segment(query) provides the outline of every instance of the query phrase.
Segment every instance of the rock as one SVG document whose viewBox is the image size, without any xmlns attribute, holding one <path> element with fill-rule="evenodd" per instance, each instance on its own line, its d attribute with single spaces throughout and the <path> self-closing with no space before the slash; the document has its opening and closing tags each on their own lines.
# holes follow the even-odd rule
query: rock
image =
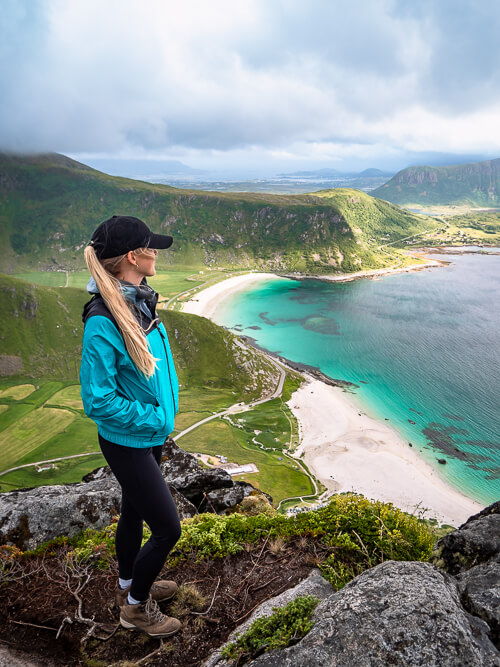
<svg viewBox="0 0 500 667">
<path fill-rule="evenodd" d="M 104 479 L 84 484 L 77 484 L 41 487 L 29 490 L 8 492 L 0 495 L 0 542 L 14 545 L 23 550 L 35 548 L 45 541 L 61 535 L 74 536 L 88 527 L 101 528 L 109 524 L 113 516 L 119 513 L 121 494 L 118 483 L 108 479 Z"/>
<path fill-rule="evenodd" d="M 388 561 L 361 574 L 342 589 L 323 600 L 314 613 L 315 626 L 299 643 L 282 651 L 274 651 L 263 655 L 248 664 L 254 667 L 384 667 L 388 665 L 398 667 L 458 667 L 500 667 L 500 653 L 488 638 L 488 624 L 467 613 L 460 605 L 458 586 L 454 579 L 427 563 Z"/>
<path fill-rule="evenodd" d="M 175 503 L 179 517 L 182 520 L 186 518 L 190 518 L 198 514 L 196 507 L 192 503 L 173 487 L 169 487 L 171 493 Z"/>
<path fill-rule="evenodd" d="M 205 494 L 199 507 L 199 512 L 207 512 L 211 511 L 217 513 L 223 512 L 225 510 L 240 504 L 244 498 L 251 494 L 255 490 L 253 486 L 247 483 L 236 481 L 232 487 L 212 490 Z"/>
<path fill-rule="evenodd" d="M 472 614 L 481 618 L 488 623 L 491 630 L 490 638 L 499 650 L 500 648 L 500 564 L 496 562 L 489 562 L 476 566 L 457 576 L 462 603 L 465 609 Z"/>
<path fill-rule="evenodd" d="M 28 657 L 23 653 L 21 653 L 10 647 L 0 646 L 0 667 L 55 667 L 55 662 L 49 662 L 45 656 L 42 662 L 33 657 Z"/>
<path fill-rule="evenodd" d="M 447 464 L 447 460 L 445 459 L 439 458 L 437 459 L 438 463 L 443 465 Z"/>
<path fill-rule="evenodd" d="M 250 617 L 234 631 L 230 635 L 226 643 L 210 656 L 202 667 L 221 667 L 230 664 L 221 658 L 221 652 L 223 647 L 227 644 L 235 640 L 237 635 L 244 633 L 256 619 L 262 616 L 270 616 L 274 607 L 281 607 L 300 596 L 311 595 L 323 600 L 334 593 L 333 586 L 323 578 L 318 570 L 312 570 L 308 577 L 294 587 L 287 590 L 279 595 L 267 600 L 254 610 Z"/>
<path fill-rule="evenodd" d="M 109 524 L 114 516 L 120 513 L 121 489 L 108 466 L 97 469 L 85 476 L 82 483 L 77 484 L 49 486 L 0 494 L 0 544 L 7 543 L 24 550 L 34 548 L 44 542 L 60 535 L 74 536 L 89 527 L 101 528 Z M 205 511 L 222 512 L 239 503 L 254 490 L 252 486 L 243 482 L 234 482 L 229 474 L 223 470 L 208 470 L 201 468 L 194 457 L 180 449 L 170 437 L 164 445 L 161 469 L 172 493 L 181 519 L 194 516 L 200 506 Z"/>
<path fill-rule="evenodd" d="M 440 539 L 436 544 L 432 557 L 432 562 L 447 572 L 455 575 L 482 563 L 491 562 L 500 562 L 500 502 L 497 502 L 470 518 L 458 529 Z"/>
</svg>

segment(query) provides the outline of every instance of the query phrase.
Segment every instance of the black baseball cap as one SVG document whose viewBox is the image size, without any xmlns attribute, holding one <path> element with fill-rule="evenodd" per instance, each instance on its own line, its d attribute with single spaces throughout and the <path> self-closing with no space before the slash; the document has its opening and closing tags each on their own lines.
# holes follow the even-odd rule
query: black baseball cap
<svg viewBox="0 0 500 667">
<path fill-rule="evenodd" d="M 135 217 L 115 215 L 101 223 L 93 233 L 90 243 L 93 247 L 99 259 L 106 259 L 119 256 L 136 249 L 144 247 L 155 249 L 168 249 L 172 244 L 173 240 L 171 236 L 166 235 L 154 234 L 143 221 Z"/>
</svg>

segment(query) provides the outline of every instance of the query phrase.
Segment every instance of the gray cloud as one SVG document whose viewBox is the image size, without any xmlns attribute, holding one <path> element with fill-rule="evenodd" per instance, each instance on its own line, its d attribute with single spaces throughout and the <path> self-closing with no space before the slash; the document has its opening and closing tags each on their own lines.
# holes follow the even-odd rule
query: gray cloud
<svg viewBox="0 0 500 667">
<path fill-rule="evenodd" d="M 223 0 L 180 2 L 156 0 L 65 1 L 61 0 L 9 0 L 3 7 L 0 40 L 0 147 L 12 150 L 56 150 L 69 153 L 134 151 L 171 153 L 244 150 L 305 152 L 319 160 L 375 146 L 389 150 L 468 152 L 500 149 L 499 126 L 490 120 L 500 107 L 500 4 L 492 0 L 418 0 L 340 0 L 336 1 L 258 0 L 236 3 Z M 464 131 L 469 122 L 475 126 L 472 133 Z"/>
</svg>

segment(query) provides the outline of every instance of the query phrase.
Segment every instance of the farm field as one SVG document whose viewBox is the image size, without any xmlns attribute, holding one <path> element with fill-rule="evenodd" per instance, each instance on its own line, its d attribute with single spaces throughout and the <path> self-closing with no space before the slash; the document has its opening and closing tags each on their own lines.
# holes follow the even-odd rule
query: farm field
<svg viewBox="0 0 500 667">
<path fill-rule="evenodd" d="M 255 463 L 259 469 L 258 473 L 240 475 L 234 478 L 247 481 L 270 494 L 276 504 L 286 497 L 314 494 L 314 489 L 309 479 L 297 464 L 282 455 L 285 448 L 289 446 L 290 439 L 296 437 L 296 428 L 287 415 L 280 399 L 275 400 L 256 406 L 250 410 L 210 421 L 184 436 L 178 443 L 187 451 L 226 456 L 229 462 L 241 464 Z M 294 382 L 285 388 L 285 392 L 293 390 Z"/>
<path fill-rule="evenodd" d="M 93 422 L 84 415 L 79 384 L 50 381 L 35 384 L 24 382 L 8 386 L 5 380 L 0 387 L 0 491 L 51 484 L 78 482 L 85 474 L 106 463 L 99 451 L 96 428 Z M 186 451 L 226 455 L 229 461 L 239 463 L 256 463 L 260 473 L 239 476 L 272 495 L 276 503 L 285 497 L 313 493 L 311 485 L 306 475 L 291 461 L 282 456 L 282 450 L 289 445 L 291 434 L 296 431 L 280 398 L 222 420 L 218 419 L 201 426 L 185 436 L 179 443 Z M 176 433 L 199 421 L 236 403 L 237 396 L 230 389 L 210 388 L 183 388 L 180 393 L 180 411 L 176 418 Z M 49 469 L 38 471 L 35 466 L 18 469 L 2 475 L 2 471 L 18 466 L 73 455 L 90 454 L 84 457 L 55 461 Z M 296 385 L 296 381 L 286 380 L 285 387 L 285 400 Z"/>
<path fill-rule="evenodd" d="M 105 462 L 99 452 L 95 425 L 84 415 L 81 403 L 79 385 L 60 382 L 41 381 L 39 386 L 23 383 L 2 388 L 0 395 L 0 491 L 7 491 L 15 488 L 47 484 L 77 482 L 86 474 Z M 38 473 L 34 465 L 1 475 L 3 471 L 14 467 L 50 459 L 92 453 L 92 456 L 55 462 L 55 467 Z"/>
</svg>

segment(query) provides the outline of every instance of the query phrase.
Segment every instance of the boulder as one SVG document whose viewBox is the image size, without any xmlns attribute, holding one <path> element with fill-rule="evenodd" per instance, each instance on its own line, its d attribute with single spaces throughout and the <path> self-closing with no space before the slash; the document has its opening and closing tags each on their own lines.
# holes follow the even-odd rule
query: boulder
<svg viewBox="0 0 500 667">
<path fill-rule="evenodd" d="M 500 502 L 497 502 L 471 517 L 458 529 L 446 535 L 437 542 L 432 557 L 432 562 L 450 574 L 456 575 L 480 564 L 490 562 L 500 563 Z"/>
<path fill-rule="evenodd" d="M 200 512 L 210 512 L 220 513 L 241 503 L 245 497 L 249 496 L 255 490 L 253 486 L 245 482 L 236 481 L 231 488 L 214 489 L 205 494 L 199 508 Z"/>
<path fill-rule="evenodd" d="M 491 630 L 490 638 L 499 650 L 500 648 L 500 562 L 489 562 L 476 566 L 457 576 L 462 603 L 465 609 L 472 614 L 481 618 L 488 623 Z"/>
<path fill-rule="evenodd" d="M 314 614 L 315 626 L 299 643 L 284 650 L 263 654 L 248 664 L 254 667 L 368 667 L 406 666 L 418 667 L 455 667 L 459 665 L 471 667 L 500 667 L 500 653 L 488 637 L 489 628 L 485 622 L 467 613 L 461 606 L 458 585 L 452 577 L 427 563 L 388 561 L 361 574 L 339 591 L 331 595 L 318 605 Z"/>
<path fill-rule="evenodd" d="M 0 495 L 0 544 L 12 544 L 23 550 L 35 548 L 45 541 L 62 535 L 73 536 L 89 527 L 101 528 L 109 524 L 113 516 L 119 513 L 121 494 L 118 483 L 107 478 L 87 483 L 66 485 L 39 487 L 34 489 L 8 492 Z"/>
</svg>

